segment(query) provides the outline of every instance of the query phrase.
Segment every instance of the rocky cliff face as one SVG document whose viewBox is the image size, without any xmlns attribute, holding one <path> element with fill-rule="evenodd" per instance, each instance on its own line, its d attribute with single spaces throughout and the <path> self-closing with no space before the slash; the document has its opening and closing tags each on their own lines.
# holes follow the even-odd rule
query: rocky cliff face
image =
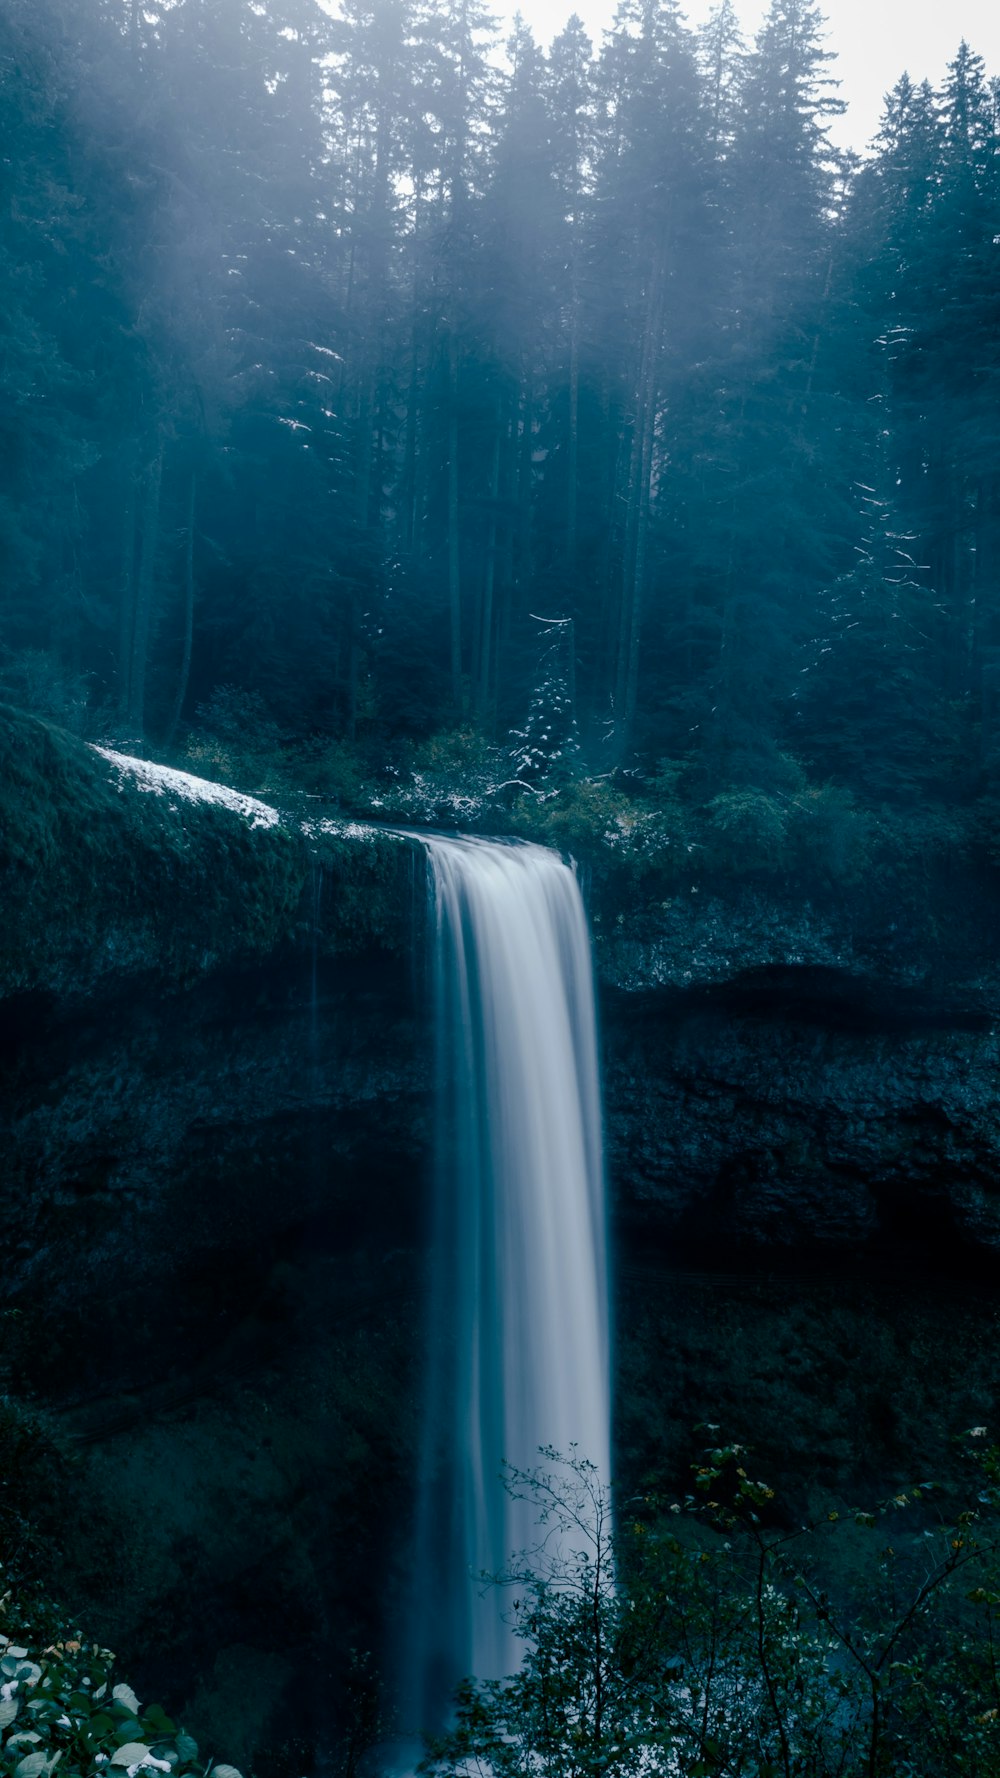
<svg viewBox="0 0 1000 1778">
<path fill-rule="evenodd" d="M 1000 1109 L 995 1091 L 1000 1048 L 990 1014 L 981 1006 L 829 968 L 776 966 L 746 972 L 713 988 L 609 994 L 605 1021 L 610 1160 L 622 1211 L 651 1237 L 720 1250 L 751 1249 L 760 1253 L 883 1250 L 894 1242 L 1000 1253 Z"/>
<path fill-rule="evenodd" d="M 412 865 L 405 842 L 337 821 L 307 820 L 197 778 L 84 745 L 45 723 L 0 705 L 0 895 L 5 914 L 0 937 L 0 1004 L 25 996 L 29 1014 L 41 996 L 65 1006 L 120 991 L 127 981 L 160 994 L 179 991 L 229 966 L 307 950 L 315 943 L 322 955 L 410 950 Z"/>
<path fill-rule="evenodd" d="M 621 923 L 612 906 L 598 909 L 598 958 L 604 984 L 606 1073 L 610 1160 L 620 1211 L 644 1236 L 716 1251 L 836 1253 L 929 1243 L 935 1251 L 996 1253 L 1000 1240 L 1000 1118 L 996 1090 L 1000 1014 L 1000 972 L 992 941 L 999 906 L 996 878 L 967 869 L 936 880 L 918 867 L 889 897 L 873 883 L 807 896 L 801 884 L 778 881 L 694 888 Z"/>
<path fill-rule="evenodd" d="M 284 1701 L 340 1698 L 346 1675 L 329 1671 L 332 1646 L 382 1648 L 381 1603 L 400 1597 L 418 1420 L 424 1219 L 430 1163 L 433 1047 L 421 974 L 422 868 L 405 842 L 289 819 L 255 827 L 253 813 L 140 787 L 110 761 L 10 712 L 2 715 L 1 874 L 9 917 L 0 958 L 0 1101 L 7 1189 L 0 1239 L 0 1355 L 7 1391 L 31 1405 L 73 1483 L 53 1500 L 60 1587 L 104 1636 L 128 1649 L 136 1679 L 164 1695 L 219 1750 L 281 1773 Z M 1000 1152 L 992 886 L 963 880 L 887 906 L 864 891 L 806 902 L 794 885 L 725 884 L 629 914 L 611 879 L 593 895 L 603 1013 L 609 1170 L 618 1240 L 619 1451 L 623 1471 L 684 1473 L 686 1428 L 712 1417 L 792 1468 L 800 1491 L 903 1480 L 917 1439 L 943 1453 L 961 1415 L 987 1421 L 998 1404 L 983 1328 L 1000 1236 Z M 318 1703 L 302 1734 L 326 1733 Z"/>
<path fill-rule="evenodd" d="M 6 1049 L 3 1091 L 7 1191 L 0 1240 L 2 1388 L 31 1416 L 48 1458 L 21 1479 L 28 1518 L 42 1514 L 44 1579 L 93 1634 L 124 1652 L 144 1694 L 165 1698 L 217 1753 L 278 1772 L 292 1755 L 288 1732 L 328 1746 L 349 1679 L 346 1650 L 382 1648 L 382 1606 L 401 1582 L 418 1430 L 423 1218 L 429 1162 L 429 1050 L 408 967 L 393 955 L 314 958 L 306 954 L 217 973 L 178 994 L 145 980 L 97 1003 L 42 1007 Z"/>
<path fill-rule="evenodd" d="M 330 1651 L 381 1647 L 381 1600 L 391 1596 L 405 1544 L 417 1432 L 422 1215 L 426 1194 L 430 1050 L 413 972 L 420 907 L 409 848 L 393 839 L 218 800 L 154 771 L 148 780 L 37 722 L 6 712 L 0 718 L 0 876 L 7 918 L 0 954 L 0 1114 L 6 1185 L 0 1239 L 0 1455 L 26 1453 L 6 1474 L 1 1526 L 34 1527 L 44 1580 L 92 1632 L 129 1655 L 137 1684 L 182 1711 L 219 1756 L 306 1769 L 311 1753 L 289 1748 L 289 1732 L 326 1745 L 350 1676 Z"/>
<path fill-rule="evenodd" d="M 336 1154 L 347 1124 L 386 1140 L 397 1103 L 415 1123 L 394 1122 L 398 1153 L 410 1151 L 427 1114 L 426 1035 L 406 1048 L 398 1021 L 420 1017 L 412 970 L 422 951 L 422 859 L 407 842 L 334 822 L 283 820 L 259 803 L 243 809 L 180 795 L 168 775 L 147 782 L 43 725 L 8 712 L 0 720 L 3 890 L 9 912 L 0 967 L 9 1174 L 27 1207 L 7 1237 L 27 1281 L 44 1231 L 50 1274 L 57 1225 L 72 1248 L 78 1217 L 111 1206 L 105 1240 L 132 1244 L 169 1178 L 174 1226 L 179 1198 L 214 1163 L 221 1179 L 232 1169 L 252 1180 L 302 1177 L 301 1143 L 321 1139 Z M 617 1216 L 649 1238 L 696 1247 L 843 1251 L 923 1239 L 993 1252 L 1000 1247 L 1000 1114 L 996 1102 L 1000 963 L 991 953 L 997 886 L 967 872 L 947 881 L 901 884 L 889 902 L 868 886 L 806 897 L 796 883 L 699 885 L 659 903 L 617 904 L 613 874 L 596 890 L 594 914 L 603 1001 L 610 1173 Z M 319 1064 L 307 1006 L 316 967 L 341 1010 L 338 1047 Z"/>
</svg>

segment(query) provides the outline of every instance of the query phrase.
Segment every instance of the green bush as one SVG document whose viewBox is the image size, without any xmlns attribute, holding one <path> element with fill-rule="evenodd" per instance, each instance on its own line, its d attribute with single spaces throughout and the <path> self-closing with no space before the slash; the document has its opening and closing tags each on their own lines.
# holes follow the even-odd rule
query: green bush
<svg viewBox="0 0 1000 1778">
<path fill-rule="evenodd" d="M 501 756 L 472 726 L 442 731 L 415 746 L 407 748 L 397 762 L 383 770 L 376 786 L 370 788 L 369 807 L 375 819 L 406 824 L 477 828 L 497 826 L 497 789 L 503 775 Z"/>
<path fill-rule="evenodd" d="M 258 693 L 220 684 L 207 701 L 197 707 L 197 725 L 188 736 L 182 764 L 193 773 L 252 793 L 273 795 L 287 786 L 288 774 L 282 748 L 282 736 Z"/>
<path fill-rule="evenodd" d="M 106 1768 L 128 1778 L 164 1773 L 176 1778 L 195 1773 L 202 1778 L 241 1778 L 236 1768 L 204 1761 L 196 1742 L 157 1705 L 142 1706 L 130 1686 L 116 1676 L 114 1653 L 87 1641 L 79 1630 L 70 1634 L 60 1631 L 56 1611 L 43 1600 L 20 1601 L 8 1590 L 0 1601 L 0 1759 L 1 1778 L 50 1778 L 58 1766 L 60 1778 L 97 1778 Z"/>
<path fill-rule="evenodd" d="M 351 811 L 364 805 L 368 794 L 362 763 L 356 750 L 347 743 L 316 735 L 295 749 L 292 757 L 287 763 L 287 769 L 306 795 Z"/>
<path fill-rule="evenodd" d="M 414 747 L 409 756 L 408 763 L 411 770 L 442 785 L 449 784 L 459 787 L 470 778 L 478 781 L 482 775 L 491 771 L 498 756 L 496 751 L 475 727 L 466 726 L 439 731 Z"/>
<path fill-rule="evenodd" d="M 655 872 L 673 877 L 690 851 L 691 821 L 676 799 L 666 799 L 657 805 L 638 798 L 606 778 L 581 778 L 553 794 L 539 797 L 524 795 L 512 811 L 511 823 L 519 834 L 576 856 L 599 873 L 624 870 L 634 881 Z"/>
<path fill-rule="evenodd" d="M 0 1397 L 0 1568 L 11 1582 L 18 1583 L 35 1570 L 38 1560 L 57 1542 L 57 1531 L 68 1479 L 68 1462 L 41 1416 L 6 1394 Z M 5 1311 L 0 1318 L 0 1331 L 10 1333 L 10 1318 L 17 1312 Z"/>
<path fill-rule="evenodd" d="M 793 1522 L 770 1486 L 752 1475 L 743 1447 L 712 1443 L 694 1466 L 692 1490 L 684 1500 L 630 1499 L 613 1519 L 609 1495 L 591 1464 L 547 1451 L 542 1469 L 510 1473 L 511 1490 L 536 1502 L 542 1542 L 515 1562 L 499 1582 L 510 1589 L 510 1621 L 523 1646 L 523 1663 L 509 1679 L 466 1682 L 459 1690 L 453 1727 L 432 1746 L 422 1768 L 441 1777 L 488 1769 L 497 1778 L 610 1778 L 660 1774 L 667 1778 L 995 1778 L 1000 1770 L 1000 1685 L 995 1650 L 999 1606 L 1000 1449 L 985 1445 L 985 1428 L 974 1428 L 969 1447 L 983 1450 L 972 1470 L 970 1504 L 952 1503 L 932 1481 L 920 1480 L 873 1511 L 829 1511 L 808 1525 Z"/>
<path fill-rule="evenodd" d="M 789 824 L 789 805 L 760 790 L 743 788 L 718 794 L 708 805 L 708 829 L 712 856 L 727 864 L 739 863 L 741 868 L 749 872 L 774 873 L 786 863 L 786 843 Z"/>
<path fill-rule="evenodd" d="M 75 734 L 89 734 L 101 714 L 93 709 L 90 684 L 86 675 L 68 673 L 53 654 L 34 649 L 13 650 L 5 649 L 0 654 L 0 700 L 14 705 Z"/>
<path fill-rule="evenodd" d="M 851 883 L 858 881 L 870 862 L 871 819 L 866 813 L 858 808 L 851 792 L 834 786 L 806 788 L 795 798 L 789 821 L 789 833 L 798 866 L 809 876 L 818 875 L 834 882 Z"/>
</svg>

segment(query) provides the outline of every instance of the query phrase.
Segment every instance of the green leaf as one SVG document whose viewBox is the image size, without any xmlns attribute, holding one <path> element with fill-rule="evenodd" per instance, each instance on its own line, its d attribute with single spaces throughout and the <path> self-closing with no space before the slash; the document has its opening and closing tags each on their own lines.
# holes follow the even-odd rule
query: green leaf
<svg viewBox="0 0 1000 1778">
<path fill-rule="evenodd" d="M 120 1683 L 113 1688 L 112 1697 L 127 1709 L 132 1716 L 138 1717 L 141 1708 L 134 1692 L 127 1684 Z"/>
<path fill-rule="evenodd" d="M 176 1746 L 181 1761 L 188 1764 L 196 1760 L 198 1756 L 198 1743 L 188 1734 L 182 1730 L 176 1737 Z"/>
<path fill-rule="evenodd" d="M 17 1717 L 20 1702 L 15 1698 L 0 1701 L 0 1730 L 7 1728 Z"/>
<path fill-rule="evenodd" d="M 111 1765 L 127 1767 L 141 1763 L 149 1754 L 151 1750 L 148 1744 L 141 1742 L 127 1742 L 118 1748 L 111 1759 Z"/>
<path fill-rule="evenodd" d="M 33 1752 L 21 1760 L 14 1769 L 14 1778 L 37 1778 L 48 1769 L 48 1758 L 44 1752 Z"/>
<path fill-rule="evenodd" d="M 144 1726 L 155 1729 L 161 1735 L 171 1736 L 175 1733 L 176 1725 L 166 1714 L 161 1705 L 155 1704 L 146 1709 L 143 1719 Z"/>
</svg>

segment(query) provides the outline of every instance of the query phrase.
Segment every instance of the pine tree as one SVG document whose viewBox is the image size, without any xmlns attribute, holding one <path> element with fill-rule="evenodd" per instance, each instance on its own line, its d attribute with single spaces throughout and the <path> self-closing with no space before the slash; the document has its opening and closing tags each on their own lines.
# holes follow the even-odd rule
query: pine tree
<svg viewBox="0 0 1000 1778">
<path fill-rule="evenodd" d="M 746 50 L 737 12 L 732 0 L 718 0 L 698 35 L 698 52 L 706 87 L 706 105 L 710 128 L 710 140 L 716 153 L 724 153 L 731 144 L 738 116 L 746 65 Z"/>
<path fill-rule="evenodd" d="M 777 732 L 794 684 L 813 589 L 835 577 L 842 564 L 835 542 L 848 508 L 842 410 L 827 346 L 837 327 L 840 233 L 835 202 L 837 159 L 827 140 L 828 120 L 843 109 L 822 40 L 822 20 L 811 0 L 773 0 L 747 59 L 731 146 L 727 146 L 721 188 L 728 237 L 726 317 L 718 367 L 715 458 L 706 481 L 703 563 L 714 607 L 717 654 L 698 736 L 725 776 Z"/>
<path fill-rule="evenodd" d="M 565 416 L 561 453 L 565 461 L 565 530 L 563 545 L 567 569 L 572 576 L 579 573 L 581 346 L 582 323 L 584 227 L 589 216 L 596 140 L 596 95 L 594 89 L 591 43 L 576 13 L 552 43 L 548 61 L 547 82 L 551 122 L 551 146 L 553 173 L 559 198 L 560 279 L 565 281 L 566 296 L 564 322 L 568 360 L 565 373 Z"/>
<path fill-rule="evenodd" d="M 423 115 L 434 119 L 430 140 L 433 163 L 423 170 L 434 206 L 430 228 L 430 281 L 435 317 L 428 342 L 428 400 L 425 407 L 424 441 L 427 514 L 422 536 L 431 558 L 443 558 L 447 591 L 449 672 L 453 709 L 457 715 L 466 708 L 469 658 L 463 577 L 462 516 L 462 403 L 463 363 L 469 330 L 468 293 L 475 248 L 474 203 L 483 190 L 488 126 L 497 78 L 488 54 L 495 36 L 493 16 L 479 0 L 426 0 L 416 18 L 417 102 Z"/>
<path fill-rule="evenodd" d="M 517 781 L 532 788 L 551 791 L 570 781 L 578 765 L 580 744 L 575 715 L 575 646 L 572 620 L 536 618 L 539 661 L 525 728 L 511 733 L 509 740 L 511 772 Z"/>
<path fill-rule="evenodd" d="M 706 308 L 706 278 L 712 233 L 707 203 L 699 83 L 692 40 L 671 0 L 624 0 L 602 59 L 601 75 L 605 110 L 596 237 L 597 249 L 619 272 L 607 293 L 618 311 L 605 312 L 601 325 L 607 334 L 618 328 L 625 348 L 618 365 L 620 416 L 609 483 L 609 521 L 616 510 L 624 514 L 609 565 L 609 635 L 615 666 L 612 688 L 616 748 L 621 752 L 633 737 L 639 697 L 639 668 L 646 614 L 652 598 L 661 598 L 650 541 L 670 447 L 661 425 L 678 372 L 682 379 Z"/>
</svg>

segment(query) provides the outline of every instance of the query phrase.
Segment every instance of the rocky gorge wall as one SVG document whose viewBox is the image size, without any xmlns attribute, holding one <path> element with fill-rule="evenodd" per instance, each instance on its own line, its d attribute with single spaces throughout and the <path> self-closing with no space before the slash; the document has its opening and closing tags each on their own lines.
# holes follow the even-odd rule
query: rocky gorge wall
<svg viewBox="0 0 1000 1778">
<path fill-rule="evenodd" d="M 794 879 L 734 880 L 694 888 L 622 918 L 606 888 L 595 913 L 598 964 L 603 986 L 610 1161 L 620 1210 L 649 1239 L 725 1251 L 843 1255 L 930 1243 L 937 1261 L 994 1255 L 1000 1243 L 1000 1107 L 997 1092 L 1000 1021 L 1000 959 L 995 942 L 1000 896 L 996 873 L 966 864 L 934 875 L 918 860 L 906 879 L 806 886 Z"/>
<path fill-rule="evenodd" d="M 0 1119 L 4 1188 L 0 1238 L 0 1536 L 9 1570 L 35 1573 L 91 1633 L 120 1651 L 143 1694 L 167 1699 L 215 1753 L 268 1772 L 307 1769 L 317 1746 L 329 1746 L 353 1675 L 348 1650 L 376 1648 L 405 1539 L 416 1428 L 419 1277 L 429 1097 L 428 1050 L 413 965 L 424 902 L 409 849 L 391 838 L 300 821 L 214 801 L 169 776 L 145 785 L 46 724 L 0 712 L 0 884 L 7 921 L 0 957 Z"/>
<path fill-rule="evenodd" d="M 332 823 L 258 828 L 241 812 L 142 792 L 79 744 L 7 713 L 3 735 L 14 763 L 0 799 L 1 879 L 10 916 L 0 1015 L 5 1210 L 0 1234 L 0 1361 L 12 1415 L 28 1415 L 43 1449 L 28 1490 L 55 1585 L 219 1754 L 297 1778 L 296 1734 L 313 1746 L 332 1735 L 357 1677 L 340 1656 L 352 1646 L 378 1655 L 403 1581 L 419 1409 L 424 1220 L 431 1151 L 433 1041 L 421 975 L 424 890 L 412 847 Z M 990 885 L 963 883 L 926 902 L 922 921 L 856 897 L 807 904 L 793 885 L 730 883 L 620 922 L 613 877 L 592 889 L 601 988 L 609 1176 L 616 1237 L 619 1473 L 683 1479 L 695 1420 L 716 1419 L 787 1471 L 797 1498 L 891 1487 L 916 1462 L 945 1461 L 951 1432 L 996 1414 L 995 1270 L 1000 1221 Z"/>
<path fill-rule="evenodd" d="M 820 968 L 776 965 L 747 972 L 711 990 L 656 990 L 607 997 L 606 1025 L 610 1158 L 623 1212 L 649 1240 L 771 1255 L 882 1252 L 930 1243 L 939 1260 L 1000 1253 L 1000 1114 L 996 1086 L 1000 1046 L 988 1011 L 900 986 Z"/>
</svg>

